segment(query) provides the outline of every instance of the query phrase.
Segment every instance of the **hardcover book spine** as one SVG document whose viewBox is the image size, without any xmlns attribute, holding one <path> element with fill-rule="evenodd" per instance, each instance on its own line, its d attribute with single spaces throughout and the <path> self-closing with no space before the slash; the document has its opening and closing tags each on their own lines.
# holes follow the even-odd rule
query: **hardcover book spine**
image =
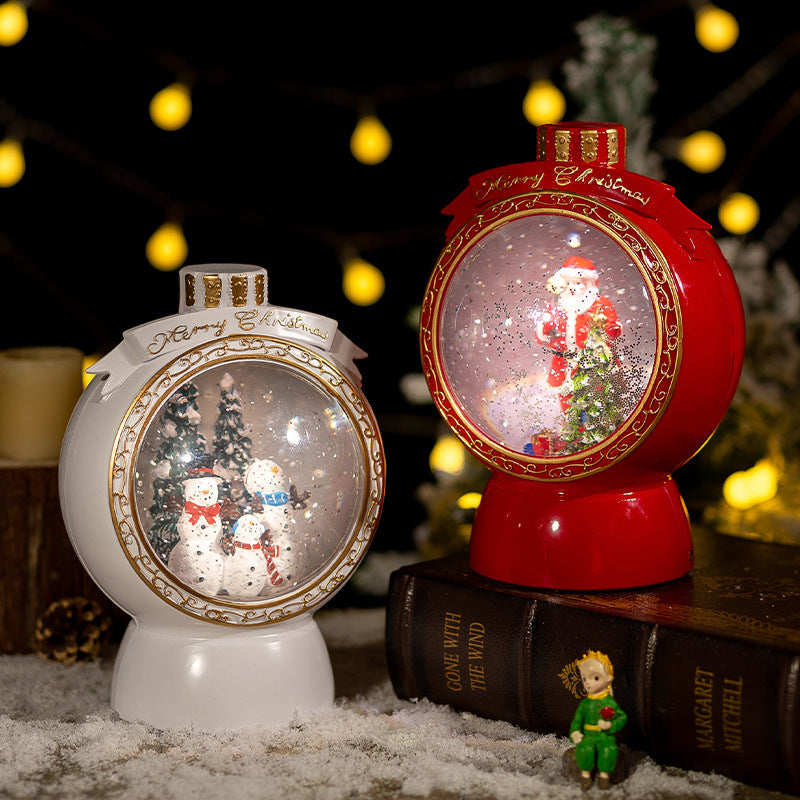
<svg viewBox="0 0 800 800">
<path fill-rule="evenodd" d="M 556 594 L 552 601 L 495 591 L 412 572 L 413 566 L 392 575 L 387 611 L 387 654 L 390 677 L 399 698 L 421 698 L 544 733 L 566 734 L 582 694 L 576 662 L 590 648 L 607 653 L 615 666 L 614 697 L 628 715 L 628 723 L 617 739 L 645 751 L 661 762 L 695 770 L 714 771 L 740 781 L 791 792 L 800 792 L 798 737 L 800 726 L 800 659 L 796 654 L 600 613 L 560 603 Z"/>
<path fill-rule="evenodd" d="M 479 597 L 459 586 L 437 583 L 406 574 L 392 579 L 387 617 L 387 644 L 390 675 L 398 695 L 406 698 L 425 697 L 461 710 L 468 710 L 487 717 L 504 719 L 521 726 L 528 722 L 529 683 L 523 679 L 531 667 L 530 649 L 531 624 L 535 616 L 535 605 L 520 598 L 497 596 L 491 593 Z"/>
</svg>

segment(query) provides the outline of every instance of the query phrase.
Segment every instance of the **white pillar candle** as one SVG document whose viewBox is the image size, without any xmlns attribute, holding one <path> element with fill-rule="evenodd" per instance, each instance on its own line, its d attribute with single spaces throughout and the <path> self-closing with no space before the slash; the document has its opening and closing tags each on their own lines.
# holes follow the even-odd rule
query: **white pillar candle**
<svg viewBox="0 0 800 800">
<path fill-rule="evenodd" d="M 57 459 L 66 427 L 73 409 L 82 391 L 81 367 L 83 355 L 79 350 L 65 347 L 25 347 L 0 351 L 0 456 L 19 461 L 43 461 Z"/>
</svg>

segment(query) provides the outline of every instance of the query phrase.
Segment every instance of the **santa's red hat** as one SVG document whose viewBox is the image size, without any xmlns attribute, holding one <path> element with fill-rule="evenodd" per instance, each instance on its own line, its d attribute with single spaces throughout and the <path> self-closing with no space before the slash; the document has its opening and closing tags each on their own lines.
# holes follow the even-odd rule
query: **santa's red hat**
<svg viewBox="0 0 800 800">
<path fill-rule="evenodd" d="M 591 280 L 597 282 L 598 278 L 598 273 L 592 261 L 586 258 L 578 256 L 571 256 L 565 260 L 561 267 L 556 274 L 566 277 L 574 277 Z"/>
</svg>

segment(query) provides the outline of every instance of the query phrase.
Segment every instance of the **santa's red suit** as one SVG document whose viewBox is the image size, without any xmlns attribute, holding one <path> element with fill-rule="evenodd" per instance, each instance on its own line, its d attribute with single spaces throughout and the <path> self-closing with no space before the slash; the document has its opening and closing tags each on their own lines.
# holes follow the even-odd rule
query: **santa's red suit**
<svg viewBox="0 0 800 800">
<path fill-rule="evenodd" d="M 570 359 L 575 359 L 578 353 L 585 345 L 588 335 L 600 312 L 605 317 L 605 334 L 610 340 L 621 336 L 622 328 L 611 301 L 599 294 L 595 267 L 590 260 L 579 257 L 572 257 L 566 260 L 554 277 L 564 283 L 576 278 L 582 282 L 582 291 L 576 295 L 571 293 L 570 288 L 560 289 L 563 295 L 554 303 L 548 303 L 536 330 L 537 341 L 554 353 L 547 379 L 552 387 L 562 387 L 570 370 Z"/>
</svg>

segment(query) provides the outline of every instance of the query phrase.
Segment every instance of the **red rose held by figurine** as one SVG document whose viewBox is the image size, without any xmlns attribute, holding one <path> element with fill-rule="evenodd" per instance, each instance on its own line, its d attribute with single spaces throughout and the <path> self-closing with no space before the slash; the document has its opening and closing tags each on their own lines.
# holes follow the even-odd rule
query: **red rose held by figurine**
<svg viewBox="0 0 800 800">
<path fill-rule="evenodd" d="M 600 711 L 600 715 L 604 720 L 609 721 L 614 717 L 615 713 L 614 709 L 608 706 L 604 706 Z"/>
</svg>

